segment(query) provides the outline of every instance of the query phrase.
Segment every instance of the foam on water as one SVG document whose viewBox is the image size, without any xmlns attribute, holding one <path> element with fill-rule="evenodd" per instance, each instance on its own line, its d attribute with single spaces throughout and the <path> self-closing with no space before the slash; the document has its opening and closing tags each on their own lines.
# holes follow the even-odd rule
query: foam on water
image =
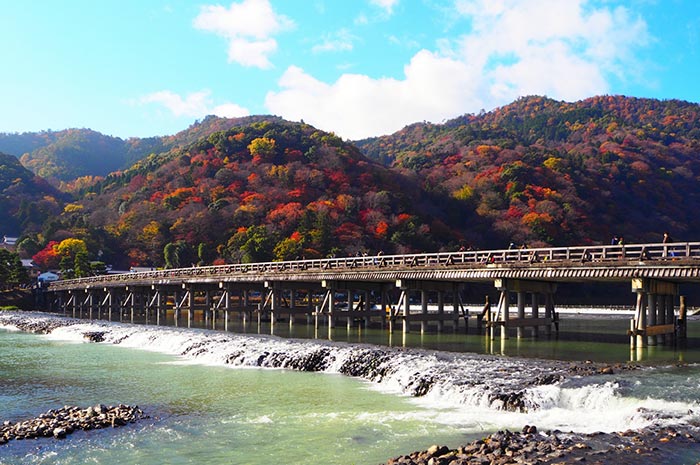
<svg viewBox="0 0 700 465">
<path fill-rule="evenodd" d="M 680 424 L 700 421 L 700 408 L 696 402 L 671 401 L 643 395 L 643 387 L 631 382 L 622 387 L 615 379 L 602 382 L 598 379 L 541 383 L 545 376 L 569 376 L 564 362 L 522 359 L 336 343 L 282 339 L 272 336 L 252 336 L 209 331 L 135 325 L 104 322 L 77 322 L 73 320 L 68 325 L 55 327 L 47 337 L 74 342 L 86 340 L 84 335 L 99 334 L 102 341 L 118 346 L 159 352 L 177 356 L 184 362 L 241 368 L 267 368 L 336 373 L 358 377 L 368 382 L 368 388 L 413 397 L 415 402 L 426 408 L 410 415 L 423 420 L 464 427 L 465 431 L 477 432 L 495 427 L 520 428 L 528 424 L 535 424 L 541 428 L 581 432 L 603 431 L 608 432 L 643 428 L 653 424 L 664 425 Z M 34 323 L 41 323 L 41 318 L 62 319 L 50 316 L 36 316 Z M 248 421 L 271 422 L 269 416 Z"/>
</svg>

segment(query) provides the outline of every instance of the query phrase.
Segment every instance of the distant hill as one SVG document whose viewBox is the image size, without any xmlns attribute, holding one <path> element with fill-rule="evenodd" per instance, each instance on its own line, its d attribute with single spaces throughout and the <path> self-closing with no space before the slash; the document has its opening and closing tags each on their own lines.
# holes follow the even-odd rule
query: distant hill
<svg viewBox="0 0 700 465">
<path fill-rule="evenodd" d="M 0 151 L 18 157 L 26 168 L 50 181 L 57 186 L 63 186 L 81 177 L 101 177 L 115 171 L 127 168 L 132 164 L 152 153 L 160 153 L 172 148 L 186 145 L 200 138 L 205 138 L 210 134 L 236 125 L 274 118 L 265 116 L 257 116 L 231 119 L 209 116 L 175 135 L 158 137 L 123 139 L 102 134 L 90 129 L 69 129 L 58 131 L 46 131 L 31 133 L 0 133 Z"/>
<path fill-rule="evenodd" d="M 51 186 L 44 180 L 38 177 L 23 167 L 15 157 L 0 152 L 0 212 L 1 224 L 0 235 L 17 236 L 24 232 L 31 231 L 39 231 L 49 218 L 58 216 L 63 209 L 64 198 L 61 193 Z"/>
<path fill-rule="evenodd" d="M 480 222 L 487 222 L 499 237 L 519 243 L 538 243 L 561 244 L 605 242 L 614 234 L 623 236 L 629 241 L 657 241 L 664 230 L 669 230 L 675 238 L 699 238 L 700 219 L 695 213 L 700 206 L 700 105 L 674 100 L 665 101 L 614 96 L 603 96 L 570 103 L 539 97 L 523 98 L 509 105 L 481 115 L 466 115 L 442 124 L 413 124 L 392 135 L 355 142 L 367 156 L 397 169 L 417 174 L 427 190 L 462 201 L 465 209 L 474 209 Z"/>
</svg>

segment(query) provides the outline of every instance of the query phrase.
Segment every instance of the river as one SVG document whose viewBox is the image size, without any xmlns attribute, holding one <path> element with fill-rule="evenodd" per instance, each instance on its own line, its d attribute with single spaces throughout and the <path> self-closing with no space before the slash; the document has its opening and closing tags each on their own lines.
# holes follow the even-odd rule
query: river
<svg viewBox="0 0 700 465">
<path fill-rule="evenodd" d="M 391 457 L 442 443 L 454 447 L 500 429 L 518 430 L 533 423 L 542 431 L 550 429 L 588 433 L 641 429 L 655 425 L 688 425 L 700 423 L 700 321 L 690 321 L 690 348 L 654 347 L 630 354 L 624 331 L 629 321 L 623 317 L 562 316 L 560 337 L 499 341 L 472 334 L 403 334 L 374 330 L 320 328 L 320 334 L 311 326 L 235 326 L 236 332 L 98 321 L 76 321 L 43 314 L 0 312 L 0 420 L 20 421 L 64 405 L 137 404 L 150 418 L 121 428 L 74 433 L 64 440 L 11 441 L 0 447 L 0 464 L 77 464 L 88 463 L 165 464 L 378 464 Z M 615 374 L 578 376 L 569 371 L 573 360 L 583 367 L 587 360 L 612 364 Z M 57 321 L 55 329 L 44 335 L 16 331 L 17 321 Z M 695 464 L 700 458 L 700 450 L 678 451 L 675 463 Z M 515 392 L 522 407 L 518 413 L 504 408 L 504 401 Z M 86 343 L 86 332 L 102 343 Z M 632 358 L 637 369 L 625 369 Z"/>
</svg>

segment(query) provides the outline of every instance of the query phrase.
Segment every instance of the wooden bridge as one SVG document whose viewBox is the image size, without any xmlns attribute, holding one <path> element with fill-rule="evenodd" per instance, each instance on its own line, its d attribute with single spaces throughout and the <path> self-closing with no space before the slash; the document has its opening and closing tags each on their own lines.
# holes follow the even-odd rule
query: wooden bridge
<svg viewBox="0 0 700 465">
<path fill-rule="evenodd" d="M 507 338 L 512 327 L 517 337 L 524 337 L 526 327 L 536 336 L 542 327 L 547 335 L 559 327 L 554 298 L 559 283 L 628 282 L 636 296 L 636 312 L 629 331 L 631 345 L 639 347 L 670 341 L 685 321 L 684 302 L 679 296 L 679 284 L 700 282 L 700 242 L 573 247 L 485 250 L 399 255 L 380 255 L 183 268 L 97 276 L 53 282 L 46 288 L 48 309 L 113 319 L 111 314 L 144 315 L 158 323 L 171 310 L 177 325 L 183 311 L 187 311 L 188 326 L 197 311 L 214 321 L 218 312 L 223 312 L 227 329 L 230 314 L 237 314 L 242 320 L 269 318 L 272 324 L 285 318 L 291 324 L 300 319 L 327 322 L 330 329 L 343 319 L 349 327 L 358 324 L 401 325 L 404 332 L 409 332 L 413 322 L 424 332 L 432 322 L 440 332 L 447 326 L 455 331 L 464 320 L 468 329 L 470 318 L 489 329 L 492 338 L 499 327 L 501 338 Z M 494 283 L 500 294 L 494 309 L 488 302 L 482 310 L 470 313 L 461 297 L 462 289 L 472 283 Z M 516 296 L 517 316 L 511 317 L 511 292 Z"/>
</svg>

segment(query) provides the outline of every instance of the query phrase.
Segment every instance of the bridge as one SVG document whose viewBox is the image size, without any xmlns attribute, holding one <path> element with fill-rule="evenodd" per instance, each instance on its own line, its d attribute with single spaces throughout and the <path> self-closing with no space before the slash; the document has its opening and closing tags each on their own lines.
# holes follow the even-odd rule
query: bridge
<svg viewBox="0 0 700 465">
<path fill-rule="evenodd" d="M 357 324 L 388 326 L 391 331 L 399 323 L 405 333 L 418 326 L 424 332 L 433 323 L 439 332 L 448 327 L 455 331 L 463 320 L 468 330 L 470 318 L 487 329 L 493 339 L 498 328 L 503 339 L 513 333 L 522 338 L 528 328 L 535 337 L 542 328 L 546 335 L 559 328 L 554 296 L 559 283 L 630 283 L 632 292 L 636 294 L 635 313 L 628 332 L 632 348 L 670 342 L 685 325 L 685 302 L 679 291 L 680 284 L 700 283 L 700 242 L 677 242 L 622 245 L 483 250 L 397 255 L 364 256 L 196 267 L 96 276 L 52 282 L 45 290 L 48 309 L 100 318 L 118 312 L 120 321 L 124 315 L 143 315 L 157 324 L 171 311 L 176 325 L 185 311 L 189 326 L 196 311 L 215 323 L 218 311 L 223 313 L 226 330 L 232 313 L 244 320 L 268 318 L 272 324 L 285 319 L 291 324 L 301 319 L 309 323 L 327 322 L 329 329 L 343 320 L 350 327 Z M 492 307 L 488 300 L 481 311 L 469 312 L 461 296 L 463 288 L 475 283 L 493 283 L 499 292 L 498 303 Z M 511 293 L 515 295 L 517 317 L 510 316 Z"/>
</svg>

